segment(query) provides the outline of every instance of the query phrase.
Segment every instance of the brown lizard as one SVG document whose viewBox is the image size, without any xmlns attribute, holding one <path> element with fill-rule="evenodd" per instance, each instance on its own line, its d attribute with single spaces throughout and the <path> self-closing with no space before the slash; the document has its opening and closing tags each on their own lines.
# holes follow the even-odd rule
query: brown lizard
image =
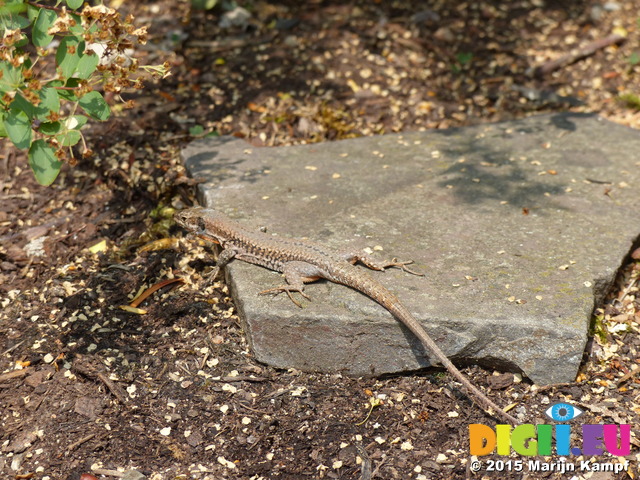
<svg viewBox="0 0 640 480">
<path fill-rule="evenodd" d="M 284 273 L 287 284 L 266 290 L 260 293 L 286 292 L 294 303 L 298 305 L 291 293 L 296 291 L 306 298 L 310 298 L 304 293 L 304 284 L 323 278 L 332 282 L 348 286 L 366 295 L 381 305 L 410 330 L 448 371 L 461 383 L 468 393 L 486 410 L 493 411 L 503 420 L 513 425 L 519 423 L 514 417 L 505 412 L 470 382 L 452 363 L 415 318 L 396 296 L 366 273 L 353 265 L 358 262 L 374 270 L 383 270 L 387 267 L 397 266 L 412 273 L 405 266 L 413 262 L 399 262 L 395 259 L 386 263 L 378 263 L 367 255 L 360 253 L 342 254 L 312 242 L 271 236 L 259 231 L 251 231 L 215 210 L 197 207 L 179 211 L 174 218 L 180 226 L 207 240 L 221 245 L 222 251 L 218 256 L 216 267 L 221 268 L 234 258 Z"/>
</svg>

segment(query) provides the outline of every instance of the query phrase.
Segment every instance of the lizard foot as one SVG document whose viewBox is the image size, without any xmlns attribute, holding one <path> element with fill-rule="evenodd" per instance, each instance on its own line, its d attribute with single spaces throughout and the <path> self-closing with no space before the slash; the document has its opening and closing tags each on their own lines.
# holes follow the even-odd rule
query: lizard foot
<svg viewBox="0 0 640 480">
<path fill-rule="evenodd" d="M 409 265 L 415 263 L 411 260 L 407 261 L 398 261 L 398 258 L 393 258 L 390 262 L 384 265 L 383 268 L 390 267 L 399 267 L 404 271 L 413 275 L 420 276 L 425 276 L 425 274 L 417 272 L 407 267 Z"/>
<path fill-rule="evenodd" d="M 311 298 L 303 292 L 302 288 L 297 286 L 287 285 L 272 288 L 259 292 L 260 295 L 269 294 L 277 294 L 282 292 L 286 292 L 290 300 L 298 307 L 302 308 L 302 305 L 293 297 L 292 292 L 296 292 L 308 300 Z"/>
<path fill-rule="evenodd" d="M 219 266 L 215 266 L 209 273 L 205 275 L 206 280 L 205 285 L 205 287 L 213 283 L 218 276 L 221 270 Z"/>
</svg>

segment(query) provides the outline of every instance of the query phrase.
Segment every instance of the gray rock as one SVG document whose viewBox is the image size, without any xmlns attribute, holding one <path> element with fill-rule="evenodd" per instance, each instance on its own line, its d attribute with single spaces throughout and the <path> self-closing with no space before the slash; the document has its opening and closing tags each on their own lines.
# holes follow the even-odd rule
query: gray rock
<svg viewBox="0 0 640 480">
<path fill-rule="evenodd" d="M 440 22 L 441 18 L 440 14 L 436 11 L 428 9 L 417 12 L 410 17 L 410 22 L 417 24 L 434 24 Z"/>
<path fill-rule="evenodd" d="M 235 8 L 222 14 L 219 23 L 220 28 L 224 29 L 228 29 L 234 27 L 243 29 L 247 28 L 249 21 L 251 18 L 251 13 L 247 10 L 241 7 L 237 6 Z"/>
<path fill-rule="evenodd" d="M 125 472 L 121 478 L 121 480 L 146 480 L 147 478 L 145 475 L 138 471 L 131 469 L 133 470 L 128 470 Z"/>
<path fill-rule="evenodd" d="M 640 151 L 640 133 L 589 115 L 568 113 L 539 116 L 517 121 L 457 129 L 378 136 L 320 144 L 274 148 L 253 148 L 243 140 L 227 137 L 200 139 L 182 151 L 192 176 L 207 179 L 201 190 L 204 204 L 223 211 L 239 221 L 282 236 L 306 237 L 337 249 L 383 246 L 377 257 L 413 259 L 426 277 L 411 276 L 395 269 L 370 273 L 401 299 L 454 361 L 522 372 L 539 384 L 573 381 L 580 363 L 594 306 L 602 300 L 639 232 L 640 208 L 637 190 L 640 178 L 635 152 Z M 238 261 L 230 263 L 227 274 L 256 359 L 283 368 L 365 375 L 414 370 L 431 365 L 421 345 L 386 310 L 352 289 L 321 281 L 306 287 L 312 301 L 301 300 L 304 308 L 295 307 L 286 296 L 259 296 L 257 292 L 284 282 L 279 274 Z"/>
<path fill-rule="evenodd" d="M 595 23 L 597 23 L 601 21 L 604 14 L 604 9 L 601 5 L 595 4 L 590 9 L 590 20 Z"/>
</svg>

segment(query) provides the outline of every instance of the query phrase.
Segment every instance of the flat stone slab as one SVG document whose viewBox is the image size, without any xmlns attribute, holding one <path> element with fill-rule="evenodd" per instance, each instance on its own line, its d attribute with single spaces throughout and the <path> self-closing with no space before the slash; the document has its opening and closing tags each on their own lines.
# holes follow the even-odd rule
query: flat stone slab
<svg viewBox="0 0 640 480">
<path fill-rule="evenodd" d="M 539 116 L 517 121 L 456 129 L 387 135 L 311 145 L 255 149 L 242 140 L 231 137 L 210 138 L 192 143 L 182 151 L 190 174 L 207 182 L 201 186 L 203 204 L 220 210 L 241 222 L 282 236 L 305 237 L 337 249 L 372 248 L 378 258 L 412 259 L 425 277 L 412 276 L 396 269 L 370 273 L 399 297 L 450 357 L 459 364 L 476 363 L 497 369 L 521 371 L 538 384 L 574 381 L 582 357 L 594 306 L 602 300 L 640 231 L 640 171 L 636 152 L 640 151 L 640 133 L 590 115 L 569 113 Z M 420 343 L 381 306 L 350 288 L 322 281 L 306 287 L 312 301 L 301 300 L 303 308 L 295 307 L 286 296 L 258 296 L 259 291 L 284 283 L 280 274 L 238 261 L 230 263 L 227 273 L 249 341 L 258 360 L 279 367 L 362 376 L 414 370 L 431 365 Z"/>
</svg>

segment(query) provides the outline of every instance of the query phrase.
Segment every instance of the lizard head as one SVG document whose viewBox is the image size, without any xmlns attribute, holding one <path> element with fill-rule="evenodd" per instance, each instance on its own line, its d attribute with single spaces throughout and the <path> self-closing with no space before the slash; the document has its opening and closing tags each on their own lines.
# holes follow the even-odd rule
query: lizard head
<svg viewBox="0 0 640 480">
<path fill-rule="evenodd" d="M 215 210 L 201 207 L 194 207 L 177 212 L 174 216 L 176 223 L 186 230 L 207 240 L 219 243 L 225 240 L 226 236 L 224 228 L 229 222 L 227 217 L 221 213 Z"/>
<path fill-rule="evenodd" d="M 201 207 L 195 207 L 187 209 L 179 211 L 174 215 L 174 219 L 179 226 L 193 233 L 199 233 L 205 230 L 203 215 L 205 209 Z"/>
</svg>

